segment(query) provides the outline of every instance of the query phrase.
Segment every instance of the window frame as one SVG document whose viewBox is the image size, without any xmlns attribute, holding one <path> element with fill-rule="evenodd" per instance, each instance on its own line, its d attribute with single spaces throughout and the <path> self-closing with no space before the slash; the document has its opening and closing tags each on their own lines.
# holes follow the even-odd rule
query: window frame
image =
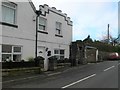
<svg viewBox="0 0 120 90">
<path fill-rule="evenodd" d="M 2 17 L 2 24 L 4 24 L 5 23 L 5 26 L 6 24 L 16 25 L 17 24 L 17 4 L 10 2 L 7 1 L 6 2 L 2 2 L 2 8 L 5 7 L 14 10 L 14 20 L 12 22 L 14 23 L 11 23 L 8 21 L 5 20 L 3 21 L 3 17 Z M 3 15 L 2 15 L 3 16 Z M 10 26 L 10 25 L 9 25 Z M 15 26 L 14 27 L 15 27 Z M 17 27 L 17 26 L 16 26 Z"/>
<path fill-rule="evenodd" d="M 61 59 L 60 57 L 62 56 L 63 57 L 64 57 L 64 58 L 62 58 L 63 60 L 65 58 L 65 50 L 66 49 L 54 49 L 54 56 L 57 56 L 59 61 L 59 59 Z M 64 51 L 64 52 L 62 55 L 60 52 L 62 50 Z M 58 50 L 58 53 L 55 53 L 55 50 Z"/>
<path fill-rule="evenodd" d="M 13 46 L 13 53 L 20 54 L 22 53 L 22 49 L 21 46 Z M 15 51 L 15 47 L 19 47 L 20 48 L 20 52 L 15 52 L 14 49 Z"/>
<path fill-rule="evenodd" d="M 9 45 L 7 46 L 11 46 L 12 51 L 13 52 L 9 53 L 2 52 L 2 49 L 1 51 L 1 56 L 6 55 L 10 55 L 12 57 L 10 57 L 12 61 L 14 61 L 13 58 L 14 55 L 21 55 L 21 60 L 22 58 L 22 48 L 24 47 L 21 46 L 13 45 Z M 20 47 L 21 48 L 21 52 L 14 52 L 14 47 Z M 0 46 L 2 47 L 0 48 L 4 47 L 2 46 L 6 44 L 4 44 Z M 4 60 L 0 60 L 3 62 L 4 62 Z M 3 57 L 2 56 L 2 58 L 3 58 Z"/>
<path fill-rule="evenodd" d="M 62 23 L 57 21 L 56 22 L 56 35 L 62 35 Z M 57 26 L 58 24 L 59 28 Z"/>
<path fill-rule="evenodd" d="M 38 18 L 38 31 L 47 32 L 47 19 L 42 17 L 39 17 Z M 45 20 L 45 25 L 40 24 L 40 18 L 43 18 L 41 19 Z M 44 28 L 45 29 L 40 29 L 40 26 Z"/>
</svg>

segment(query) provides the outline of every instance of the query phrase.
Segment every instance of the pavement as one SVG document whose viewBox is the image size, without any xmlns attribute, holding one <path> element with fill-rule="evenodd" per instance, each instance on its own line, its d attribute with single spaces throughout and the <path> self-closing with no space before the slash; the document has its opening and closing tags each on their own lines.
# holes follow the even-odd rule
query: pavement
<svg viewBox="0 0 120 90">
<path fill-rule="evenodd" d="M 34 73 L 28 73 L 19 75 L 11 76 L 6 76 L 2 77 L 2 83 L 1 81 L 2 85 L 2 86 L 6 86 L 8 84 L 9 86 L 9 83 L 13 83 L 22 82 L 25 80 L 30 80 L 38 78 L 41 79 L 49 78 L 50 77 L 61 74 L 65 72 L 79 68 L 85 68 L 83 67 L 87 66 L 87 64 L 85 65 L 78 64 L 80 65 L 76 66 L 69 66 L 56 69 L 52 71 L 44 71 L 38 74 Z M 91 63 L 87 63 L 89 64 Z"/>
<path fill-rule="evenodd" d="M 2 82 L 3 88 L 117 88 L 118 86 L 118 65 L 120 65 L 120 63 L 116 62 L 108 62 L 104 61 L 106 62 L 94 63 L 90 63 L 86 65 L 82 65 L 74 67 L 70 67 L 64 68 L 58 70 L 45 72 L 40 74 L 28 75 L 12 77 L 7 78 L 3 78 L 3 84 Z"/>
<path fill-rule="evenodd" d="M 11 76 L 13 75 L 9 76 L 6 76 L 2 77 L 2 83 L 10 82 L 14 82 L 22 80 L 35 78 L 38 77 L 43 79 L 44 78 L 55 75 L 60 74 L 65 71 L 78 67 L 82 66 L 80 65 L 78 66 L 71 67 L 73 66 L 68 67 L 64 67 L 56 69 L 52 71 L 44 71 L 40 73 L 36 74 L 38 73 L 27 73 L 19 75 Z"/>
</svg>

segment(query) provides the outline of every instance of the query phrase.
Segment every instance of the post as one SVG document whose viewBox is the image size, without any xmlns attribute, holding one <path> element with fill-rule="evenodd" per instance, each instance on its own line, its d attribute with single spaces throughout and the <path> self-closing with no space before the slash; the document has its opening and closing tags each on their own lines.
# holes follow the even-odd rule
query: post
<svg viewBox="0 0 120 90">
<path fill-rule="evenodd" d="M 96 63 L 98 60 L 98 49 L 96 49 Z"/>
<path fill-rule="evenodd" d="M 108 26 L 108 45 L 109 43 L 109 35 L 110 37 L 109 32 L 109 23 Z"/>
</svg>

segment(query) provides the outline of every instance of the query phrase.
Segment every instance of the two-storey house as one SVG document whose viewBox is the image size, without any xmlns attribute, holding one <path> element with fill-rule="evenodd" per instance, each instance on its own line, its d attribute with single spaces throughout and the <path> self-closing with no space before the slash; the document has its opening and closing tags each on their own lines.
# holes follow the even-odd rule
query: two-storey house
<svg viewBox="0 0 120 90">
<path fill-rule="evenodd" d="M 44 66 L 46 70 L 48 67 L 48 59 L 46 59 L 50 56 L 48 55 L 47 54 L 51 53 L 51 56 L 56 56 L 58 59 L 69 58 L 69 46 L 72 41 L 72 20 L 71 22 L 70 17 L 67 17 L 67 14 L 61 12 L 63 11 L 59 10 L 58 10 L 54 7 L 49 7 L 48 5 L 44 4 L 39 6 L 39 10 L 42 12 L 39 18 L 38 23 L 38 51 L 37 49 L 38 53 L 38 57 L 39 55 L 44 57 L 45 58 L 44 62 Z"/>
<path fill-rule="evenodd" d="M 37 17 L 36 13 L 36 9 L 33 4 L 30 0 L 26 0 L 26 2 L 14 2 L 14 0 L 4 0 L 0 5 L 2 9 L 1 11 L 2 15 L 0 21 L 0 31 L 0 60 L 3 61 L 7 60 L 18 61 L 25 60 L 25 61 L 32 57 L 35 58 L 36 44 L 36 25 L 38 29 L 37 49 L 37 56 L 41 56 L 45 58 L 44 63 L 44 69 L 47 70 L 48 68 L 48 58 L 51 56 L 56 56 L 58 59 L 69 58 L 69 46 L 72 41 L 72 21 L 69 19 L 71 18 L 66 16 L 68 15 L 64 13 L 63 14 L 61 10 L 58 10 L 54 7 L 52 7 L 52 8 L 45 4 L 46 5 L 41 5 L 39 6 L 39 10 L 42 12 L 37 21 L 39 21 L 36 23 L 36 17 Z M 38 22 L 38 25 L 35 24 L 37 24 Z M 47 55 L 50 54 L 52 55 Z"/>
<path fill-rule="evenodd" d="M 35 19 L 36 15 L 36 10 L 33 4 L 30 0 L 25 0 L 25 2 L 19 2 L 12 0 L 3 0 L 0 5 L 1 9 L 2 9 L 0 15 L 1 18 L 0 23 L 0 27 L 2 27 L 2 29 L 0 29 L 0 60 L 3 61 L 7 60 L 8 59 L 14 61 L 21 61 L 22 59 L 24 60 L 28 60 L 29 57 L 34 57 L 35 55 L 34 50 L 35 52 L 35 35 L 36 23 L 34 19 Z"/>
</svg>

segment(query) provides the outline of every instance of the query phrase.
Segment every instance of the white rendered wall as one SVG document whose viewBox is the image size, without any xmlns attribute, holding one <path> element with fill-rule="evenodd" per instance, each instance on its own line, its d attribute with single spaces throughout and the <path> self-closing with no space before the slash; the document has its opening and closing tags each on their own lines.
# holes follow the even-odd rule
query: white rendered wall
<svg viewBox="0 0 120 90">
<path fill-rule="evenodd" d="M 22 59 L 24 59 L 25 60 L 32 56 L 33 58 L 35 55 L 35 36 L 36 24 L 34 20 L 33 22 L 34 16 L 35 18 L 35 13 L 29 3 L 30 2 L 15 2 L 17 5 L 17 24 L 15 25 L 18 25 L 18 28 L 7 26 L 3 25 L 2 28 L 2 32 L 3 30 L 2 35 L 3 39 L 2 44 L 14 45 L 18 45 L 22 46 L 22 54 L 23 52 Z"/>
<path fill-rule="evenodd" d="M 2 49 L 1 47 L 2 43 L 2 25 L 0 23 L 0 63 L 2 60 L 2 53 L 1 55 Z M 2 12 L 1 5 L 1 1 L 0 3 L 0 21 L 2 21 Z"/>
<path fill-rule="evenodd" d="M 2 60 L 2 56 L 1 52 L 2 52 L 1 48 L 2 40 L 2 25 L 0 25 L 0 63 Z M 0 22 L 2 20 L 1 7 L 1 1 L 0 4 Z M 0 78 L 0 82 L 2 82 L 2 70 L 0 70 Z M 0 89 L 2 90 L 2 83 L 0 83 Z M 2 68 L 2 64 L 0 64 L 0 69 Z"/>
<path fill-rule="evenodd" d="M 49 15 L 47 12 L 46 14 L 46 16 L 42 16 L 41 14 L 41 17 L 45 18 L 47 20 L 47 24 L 46 31 L 48 34 L 39 33 L 38 36 L 38 46 L 42 46 L 46 48 L 48 48 L 49 51 L 51 51 L 51 56 L 55 55 L 54 54 L 54 50 L 57 49 L 64 49 L 65 51 L 65 58 L 69 58 L 69 46 L 72 41 L 72 26 L 67 24 L 67 21 L 65 21 L 65 17 L 64 16 L 61 12 L 57 12 L 61 14 L 55 14 L 57 13 L 52 12 L 53 10 L 54 12 L 54 10 L 51 8 L 44 6 L 46 7 L 43 11 L 45 10 L 48 11 L 49 8 Z M 58 22 L 62 23 L 62 36 L 64 37 L 59 37 L 55 36 L 56 32 L 56 22 Z M 46 55 L 44 63 L 44 67 L 46 71 L 48 68 L 48 56 Z M 52 10 L 51 12 L 50 9 L 51 10 Z M 57 11 L 55 10 L 55 11 L 55 12 Z M 60 15 L 62 14 L 62 16 Z"/>
</svg>

